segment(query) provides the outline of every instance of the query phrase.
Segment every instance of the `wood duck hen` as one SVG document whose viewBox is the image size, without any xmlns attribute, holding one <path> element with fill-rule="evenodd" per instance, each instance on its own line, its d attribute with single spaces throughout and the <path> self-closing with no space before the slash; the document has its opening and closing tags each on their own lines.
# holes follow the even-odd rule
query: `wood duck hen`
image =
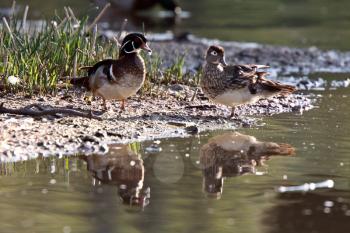
<svg viewBox="0 0 350 233">
<path fill-rule="evenodd" d="M 263 98 L 268 98 L 277 95 L 288 95 L 296 90 L 295 86 L 288 85 L 275 81 L 269 80 L 264 77 L 267 73 L 265 72 L 259 72 L 258 69 L 268 68 L 269 66 L 252 64 L 253 65 L 226 65 L 224 50 L 221 46 L 210 46 L 206 54 L 206 63 L 204 69 L 204 74 L 200 84 L 203 91 L 213 102 L 232 107 L 231 117 L 235 116 L 235 107 L 239 105 L 253 103 Z"/>
<path fill-rule="evenodd" d="M 88 75 L 84 77 L 75 78 L 70 81 L 73 85 L 82 86 L 86 87 L 90 91 L 92 92 L 93 97 L 100 96 L 103 100 L 104 110 L 107 110 L 106 100 L 114 99 L 122 101 L 121 110 L 125 110 L 125 100 L 136 93 L 142 86 L 144 82 L 146 74 L 146 69 L 144 61 L 140 54 L 140 50 L 144 50 L 150 53 L 152 52 L 147 44 L 147 40 L 143 34 L 139 33 L 131 33 L 124 38 L 119 52 L 119 58 L 115 60 L 113 59 L 107 59 L 99 62 L 91 67 L 87 67 Z"/>
<path fill-rule="evenodd" d="M 268 160 L 270 156 L 279 155 L 290 156 L 295 154 L 295 149 L 292 145 L 284 143 L 280 143 L 260 141 L 253 136 L 241 134 L 237 132 L 230 132 L 224 134 L 218 135 L 209 139 L 207 143 L 202 146 L 200 150 L 200 163 L 203 173 L 203 189 L 208 197 L 221 198 L 222 192 L 223 192 L 224 178 L 243 175 L 247 173 L 251 173 L 255 174 L 258 171 L 256 167 L 263 164 L 265 160 Z"/>
</svg>

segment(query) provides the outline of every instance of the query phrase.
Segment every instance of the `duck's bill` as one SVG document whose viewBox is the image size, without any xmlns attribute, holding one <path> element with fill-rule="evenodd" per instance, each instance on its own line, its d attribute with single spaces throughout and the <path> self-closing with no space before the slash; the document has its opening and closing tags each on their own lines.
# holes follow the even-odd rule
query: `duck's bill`
<svg viewBox="0 0 350 233">
<path fill-rule="evenodd" d="M 140 47 L 150 55 L 152 54 L 152 51 L 146 43 L 145 43 Z"/>
</svg>

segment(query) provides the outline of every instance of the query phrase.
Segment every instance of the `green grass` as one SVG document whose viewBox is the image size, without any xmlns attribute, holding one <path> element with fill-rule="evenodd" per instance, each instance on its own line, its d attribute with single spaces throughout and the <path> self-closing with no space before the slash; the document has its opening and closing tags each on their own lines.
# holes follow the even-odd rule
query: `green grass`
<svg viewBox="0 0 350 233">
<path fill-rule="evenodd" d="M 0 87 L 6 91 L 12 92 L 21 91 L 30 94 L 38 94 L 53 93 L 60 88 L 68 88 L 67 80 L 71 77 L 85 75 L 77 69 L 81 66 L 90 65 L 107 58 L 118 58 L 118 45 L 114 40 L 110 40 L 100 35 L 96 28 L 89 30 L 90 24 L 88 18 L 77 20 L 72 12 L 67 11 L 64 18 L 56 16 L 52 19 L 46 21 L 40 28 L 30 25 L 23 19 L 12 17 L 3 21 L 0 30 Z M 194 84 L 193 79 L 182 72 L 185 61 L 184 57 L 179 57 L 173 65 L 166 69 L 161 70 L 161 58 L 156 55 L 151 58 L 146 58 L 147 70 L 147 79 L 141 93 L 151 93 L 156 86 L 172 83 Z M 15 86 L 8 82 L 8 76 L 15 76 L 20 79 L 20 83 Z M 22 26 L 27 23 L 27 27 Z"/>
</svg>

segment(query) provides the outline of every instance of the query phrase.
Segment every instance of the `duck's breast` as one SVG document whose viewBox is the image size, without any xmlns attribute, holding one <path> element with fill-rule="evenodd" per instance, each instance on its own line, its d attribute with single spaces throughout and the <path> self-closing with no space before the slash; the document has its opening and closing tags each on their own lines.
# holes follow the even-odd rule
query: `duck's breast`
<svg viewBox="0 0 350 233">
<path fill-rule="evenodd" d="M 255 94 L 251 94 L 247 86 L 244 88 L 232 90 L 227 90 L 221 94 L 217 95 L 213 100 L 215 102 L 228 106 L 236 106 L 238 105 L 252 103 L 257 101 L 262 97 L 260 96 Z"/>
<path fill-rule="evenodd" d="M 137 92 L 141 87 L 144 81 L 144 77 L 137 75 L 129 74 L 125 74 L 127 75 L 124 75 L 119 79 L 117 83 L 112 83 L 108 82 L 106 83 L 97 90 L 98 94 L 106 99 L 115 99 L 120 100 L 125 99 L 131 96 L 136 94 Z"/>
</svg>

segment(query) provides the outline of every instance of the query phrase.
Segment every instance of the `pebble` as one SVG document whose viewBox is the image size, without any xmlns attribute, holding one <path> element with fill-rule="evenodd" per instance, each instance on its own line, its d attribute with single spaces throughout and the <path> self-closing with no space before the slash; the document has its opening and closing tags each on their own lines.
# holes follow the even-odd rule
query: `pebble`
<svg viewBox="0 0 350 233">
<path fill-rule="evenodd" d="M 191 126 L 189 126 L 185 128 L 185 131 L 189 134 L 198 134 L 199 132 L 199 128 L 197 126 L 193 125 Z"/>
</svg>

